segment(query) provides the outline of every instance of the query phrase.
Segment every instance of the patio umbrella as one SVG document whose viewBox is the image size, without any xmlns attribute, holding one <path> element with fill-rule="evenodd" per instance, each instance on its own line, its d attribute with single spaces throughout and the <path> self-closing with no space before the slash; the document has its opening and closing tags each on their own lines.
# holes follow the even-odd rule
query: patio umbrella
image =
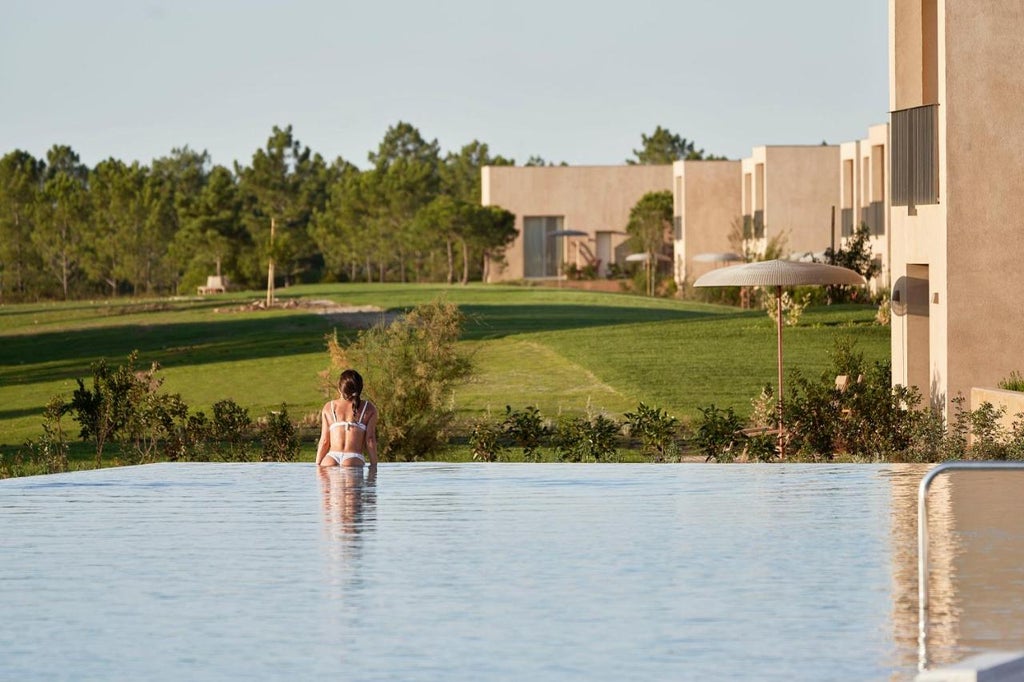
<svg viewBox="0 0 1024 682">
<path fill-rule="evenodd" d="M 784 260 L 769 260 L 750 263 L 714 270 L 699 277 L 693 285 L 697 287 L 726 286 L 758 286 L 775 288 L 777 307 L 777 339 L 778 389 L 777 396 L 778 436 L 780 455 L 784 456 L 783 423 L 783 343 L 782 287 L 803 285 L 865 285 L 865 280 L 860 274 L 846 268 L 819 263 Z"/>
<path fill-rule="evenodd" d="M 628 262 L 643 262 L 644 264 L 647 295 L 652 296 L 654 292 L 654 271 L 651 265 L 651 260 L 670 262 L 672 259 L 664 254 L 654 253 L 652 258 L 652 254 L 646 253 L 634 253 L 626 256 L 625 260 Z"/>
<path fill-rule="evenodd" d="M 634 253 L 626 256 L 625 259 L 628 262 L 646 262 L 650 260 L 650 255 L 647 253 Z M 671 258 L 657 252 L 654 256 L 655 260 L 662 261 L 671 261 Z"/>
<path fill-rule="evenodd" d="M 719 263 L 744 261 L 744 259 L 741 255 L 734 252 L 708 252 L 697 254 L 693 256 L 692 260 L 696 262 L 704 262 Z"/>
</svg>

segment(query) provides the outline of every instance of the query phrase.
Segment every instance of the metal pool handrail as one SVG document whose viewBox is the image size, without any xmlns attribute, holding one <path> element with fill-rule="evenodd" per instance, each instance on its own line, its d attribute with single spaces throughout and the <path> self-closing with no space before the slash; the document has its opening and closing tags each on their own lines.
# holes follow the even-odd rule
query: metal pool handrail
<svg viewBox="0 0 1024 682">
<path fill-rule="evenodd" d="M 927 639 L 929 599 L 928 590 L 928 557 L 927 494 L 932 481 L 942 473 L 960 470 L 983 470 L 987 471 L 1004 470 L 1024 470 L 1024 462 L 987 461 L 971 462 L 956 461 L 940 464 L 929 471 L 921 480 L 918 495 L 918 570 L 919 592 L 919 671 L 924 671 L 927 667 Z"/>
</svg>

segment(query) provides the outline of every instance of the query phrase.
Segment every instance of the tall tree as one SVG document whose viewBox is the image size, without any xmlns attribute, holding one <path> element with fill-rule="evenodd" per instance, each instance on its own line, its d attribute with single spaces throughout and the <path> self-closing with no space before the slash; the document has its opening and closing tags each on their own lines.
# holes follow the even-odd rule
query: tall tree
<svg viewBox="0 0 1024 682">
<path fill-rule="evenodd" d="M 453 198 L 465 202 L 479 204 L 481 200 L 481 168 L 485 166 L 502 166 L 513 165 L 513 161 L 500 156 L 491 156 L 487 144 L 475 140 L 460 149 L 458 153 L 450 152 L 445 158 L 441 170 L 442 191 Z"/>
<path fill-rule="evenodd" d="M 370 236 L 370 227 L 373 200 L 367 183 L 369 174 L 362 172 L 352 164 L 339 158 L 330 167 L 329 174 L 332 179 L 329 183 L 328 194 L 324 207 L 315 213 L 310 223 L 310 234 L 320 250 L 328 278 L 357 280 L 359 268 L 364 267 L 364 277 L 372 278 L 371 258 L 373 242 Z"/>
<path fill-rule="evenodd" d="M 468 208 L 472 205 L 454 198 L 448 194 L 440 194 L 428 204 L 421 208 L 416 217 L 416 228 L 422 233 L 435 235 L 444 242 L 447 267 L 446 280 L 448 284 L 454 283 L 456 245 L 461 244 L 464 267 L 467 262 L 465 245 L 466 219 L 468 215 Z"/>
<path fill-rule="evenodd" d="M 205 150 L 200 152 L 186 146 L 178 148 L 173 148 L 170 155 L 152 160 L 151 175 L 160 181 L 160 186 L 170 193 L 175 214 L 176 229 L 180 229 L 191 219 L 195 217 L 196 207 L 201 193 L 206 184 L 211 161 L 209 155 Z"/>
<path fill-rule="evenodd" d="M 486 281 L 489 274 L 488 270 L 491 264 L 504 262 L 505 251 L 518 235 L 515 225 L 515 215 L 502 207 L 472 205 L 473 213 L 465 239 L 465 243 L 481 265 L 481 280 Z M 464 274 L 463 283 L 468 282 L 469 274 L 468 269 Z M 466 262 L 468 268 L 468 254 Z"/>
<path fill-rule="evenodd" d="M 320 156 L 315 156 L 295 138 L 290 125 L 282 129 L 274 126 L 265 148 L 255 151 L 250 167 L 235 166 L 243 199 L 243 221 L 255 246 L 257 259 L 250 259 L 248 276 L 256 280 L 257 272 L 252 271 L 253 267 L 268 266 L 268 300 L 272 297 L 276 269 L 283 271 L 286 284 L 303 270 L 313 252 L 313 244 L 308 234 L 308 223 L 316 207 L 310 199 L 322 200 L 325 164 Z"/>
<path fill-rule="evenodd" d="M 91 173 L 89 185 L 90 213 L 92 220 L 91 234 L 83 254 L 83 268 L 91 278 L 105 283 L 112 296 L 117 295 L 120 282 L 128 282 L 136 288 L 138 284 L 139 268 L 137 262 L 140 244 L 148 217 L 145 205 L 144 187 L 147 171 L 134 162 L 130 167 L 121 161 L 111 158 L 98 164 Z"/>
<path fill-rule="evenodd" d="M 712 155 L 706 155 L 703 149 L 696 149 L 694 142 L 682 137 L 659 125 L 651 135 L 642 134 L 642 147 L 638 150 L 633 150 L 634 159 L 627 159 L 626 163 L 632 165 L 654 165 L 669 164 L 681 160 L 709 160 L 724 159 L 724 157 Z"/>
<path fill-rule="evenodd" d="M 25 151 L 15 150 L 5 155 L 0 161 L 0 302 L 9 290 L 21 296 L 27 293 L 35 256 L 31 240 L 31 234 L 34 228 L 33 213 L 41 192 L 45 163 Z"/>
<path fill-rule="evenodd" d="M 193 215 L 175 235 L 169 250 L 169 254 L 176 276 L 176 281 L 180 280 L 182 286 L 189 287 L 201 285 L 213 270 L 218 275 L 226 274 L 231 278 L 236 271 L 236 261 L 240 252 L 249 242 L 249 235 L 241 225 L 240 216 L 241 205 L 235 177 L 229 169 L 219 165 L 212 168 L 194 206 Z"/>
<path fill-rule="evenodd" d="M 626 230 L 631 237 L 631 244 L 635 251 L 645 254 L 645 266 L 647 295 L 653 295 L 655 274 L 658 268 L 658 263 L 666 257 L 666 253 L 671 247 L 671 235 L 673 211 L 673 198 L 670 190 L 646 193 L 632 208 Z"/>
<path fill-rule="evenodd" d="M 46 178 L 38 206 L 36 228 L 32 235 L 32 240 L 42 259 L 44 267 L 57 282 L 65 299 L 70 297 L 71 284 L 78 272 L 84 252 L 89 220 L 89 203 L 86 187 L 88 171 L 71 148 L 64 145 L 54 145 L 47 153 Z"/>
<path fill-rule="evenodd" d="M 400 281 L 406 281 L 408 261 L 412 258 L 414 265 L 428 247 L 433 236 L 416 231 L 415 216 L 419 210 L 430 202 L 440 191 L 440 155 L 437 139 L 427 142 L 416 128 L 404 121 L 388 129 L 376 153 L 369 153 L 369 160 L 373 166 L 371 182 L 377 198 L 375 216 L 376 237 L 380 244 L 390 244 L 397 263 Z"/>
</svg>

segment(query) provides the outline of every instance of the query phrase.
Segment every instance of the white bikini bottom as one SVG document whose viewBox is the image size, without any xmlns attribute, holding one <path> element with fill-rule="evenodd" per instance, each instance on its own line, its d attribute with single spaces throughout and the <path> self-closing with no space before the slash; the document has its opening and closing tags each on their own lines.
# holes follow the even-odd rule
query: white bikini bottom
<svg viewBox="0 0 1024 682">
<path fill-rule="evenodd" d="M 359 464 L 364 465 L 365 463 L 365 459 L 361 453 L 348 452 L 330 451 L 324 456 L 331 457 L 339 465 L 345 466 L 347 461 L 358 460 Z M 350 463 L 348 466 L 352 466 Z"/>
</svg>

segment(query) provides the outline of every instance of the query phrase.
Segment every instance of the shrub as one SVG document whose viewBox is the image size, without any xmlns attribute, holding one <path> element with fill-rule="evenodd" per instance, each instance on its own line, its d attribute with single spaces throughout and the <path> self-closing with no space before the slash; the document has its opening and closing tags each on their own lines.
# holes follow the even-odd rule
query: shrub
<svg viewBox="0 0 1024 682">
<path fill-rule="evenodd" d="M 224 461 L 250 461 L 249 437 L 252 424 L 252 420 L 246 409 L 238 405 L 232 399 L 226 399 L 213 404 L 213 420 L 212 429 L 214 439 L 220 443 L 219 454 Z"/>
<path fill-rule="evenodd" d="M 774 396 L 774 390 L 771 384 L 766 384 L 762 389 L 758 396 L 751 400 L 752 408 L 749 422 L 752 427 L 769 428 L 777 426 L 777 403 Z"/>
<path fill-rule="evenodd" d="M 170 461 L 203 461 L 208 458 L 210 450 L 210 442 L 213 436 L 213 426 L 204 413 L 200 411 L 186 416 L 182 419 L 174 423 L 168 435 L 168 439 L 165 449 L 166 455 Z"/>
<path fill-rule="evenodd" d="M 495 461 L 502 458 L 504 447 L 502 440 L 504 433 L 502 425 L 494 423 L 487 418 L 473 423 L 469 438 L 469 443 L 474 461 Z"/>
<path fill-rule="evenodd" d="M 529 405 L 522 410 L 514 410 L 507 404 L 505 417 L 502 423 L 502 429 L 512 445 L 522 448 L 524 461 L 535 461 L 539 459 L 539 448 L 546 443 L 551 430 L 545 425 L 537 408 Z"/>
<path fill-rule="evenodd" d="M 130 391 L 129 398 L 131 406 L 122 436 L 119 440 L 123 443 L 122 452 L 133 463 L 146 463 L 154 461 L 161 444 L 168 445 L 175 428 L 175 424 L 187 420 L 188 408 L 177 393 L 162 395 L 154 392 L 161 382 L 157 381 L 150 383 L 143 381 L 137 381 Z M 150 372 L 155 372 L 157 367 L 155 363 Z"/>
<path fill-rule="evenodd" d="M 619 425 L 602 415 L 591 417 L 575 417 L 562 420 L 556 428 L 553 440 L 560 460 L 574 462 L 596 462 L 613 460 L 617 454 L 616 442 L 619 431 Z"/>
<path fill-rule="evenodd" d="M 728 461 L 734 458 L 734 449 L 742 438 L 738 433 L 743 425 L 741 420 L 730 407 L 725 410 L 718 409 L 713 403 L 706 407 L 697 407 L 701 414 L 700 422 L 696 431 L 695 440 L 706 460 Z"/>
<path fill-rule="evenodd" d="M 45 473 L 58 473 L 66 471 L 68 466 L 68 446 L 61 424 L 61 418 L 69 407 L 60 396 L 53 396 L 47 404 L 44 411 L 43 434 L 38 441 L 29 440 L 24 444 L 31 462 L 41 466 Z"/>
<path fill-rule="evenodd" d="M 831 355 L 832 367 L 821 374 L 817 380 L 806 378 L 796 369 L 789 383 L 791 394 L 785 405 L 785 421 L 795 449 L 807 455 L 820 455 L 830 460 L 837 451 L 874 459 L 905 453 L 918 437 L 924 437 L 923 450 L 931 450 L 928 416 L 917 411 L 921 396 L 916 389 L 891 385 L 891 370 L 888 362 L 876 362 L 869 367 L 848 337 L 840 337 L 835 340 Z M 844 374 L 852 379 L 843 391 L 835 386 L 835 377 Z M 912 458 L 923 455 L 921 451 Z"/>
<path fill-rule="evenodd" d="M 1022 392 L 1024 392 L 1024 376 L 1015 370 L 1010 373 L 1009 377 L 1001 380 L 997 384 L 1000 389 Z"/>
<path fill-rule="evenodd" d="M 680 450 L 679 443 L 679 421 L 674 417 L 670 416 L 659 408 L 652 408 L 640 402 L 635 412 L 627 412 L 625 416 L 629 435 L 640 440 L 642 453 L 655 461 L 665 461 L 678 456 Z"/>
<path fill-rule="evenodd" d="M 80 436 L 83 440 L 94 439 L 96 447 L 96 467 L 101 466 L 103 452 L 108 442 L 119 442 L 123 456 L 133 463 L 153 461 L 160 443 L 172 439 L 175 423 L 187 419 L 188 408 L 177 394 L 162 395 L 158 393 L 163 379 L 156 377 L 160 364 L 153 362 L 148 370 L 136 370 L 138 352 L 133 350 L 128 356 L 125 364 L 112 369 L 102 360 L 93 364 L 93 387 L 89 390 L 81 379 L 77 379 L 78 386 L 67 408 L 81 427 Z"/>
<path fill-rule="evenodd" d="M 444 447 L 455 414 L 449 400 L 453 387 L 471 375 L 471 363 L 457 349 L 464 318 L 455 304 L 437 301 L 415 308 L 389 325 L 378 325 L 360 332 L 356 341 L 345 349 L 340 346 L 335 333 L 328 337 L 328 348 L 331 359 L 331 373 L 350 367 L 358 367 L 372 391 L 373 399 L 379 410 L 378 434 L 381 458 L 412 460 L 428 457 Z"/>
<path fill-rule="evenodd" d="M 783 313 L 783 323 L 787 326 L 796 326 L 803 312 L 810 302 L 810 298 L 807 294 L 801 297 L 791 296 L 789 292 L 783 291 L 781 298 L 781 302 Z M 778 314 L 779 300 L 769 290 L 763 290 L 762 295 L 762 304 L 768 315 L 773 322 L 778 324 Z"/>
<path fill-rule="evenodd" d="M 135 365 L 137 358 L 137 351 L 131 351 L 125 364 L 111 371 L 104 358 L 91 366 L 93 376 L 92 389 L 86 388 L 82 379 L 76 379 L 78 387 L 73 394 L 69 409 L 81 428 L 79 435 L 82 440 L 94 439 L 96 448 L 96 468 L 101 466 L 103 452 L 107 443 L 115 438 L 128 421 L 131 405 L 129 394 L 135 381 Z"/>
<path fill-rule="evenodd" d="M 260 425 L 260 433 L 262 444 L 262 454 L 261 461 L 266 462 L 275 462 L 279 461 L 290 462 L 295 461 L 299 448 L 299 439 L 295 427 L 289 419 L 286 407 L 283 403 L 280 410 L 270 412 Z"/>
</svg>

